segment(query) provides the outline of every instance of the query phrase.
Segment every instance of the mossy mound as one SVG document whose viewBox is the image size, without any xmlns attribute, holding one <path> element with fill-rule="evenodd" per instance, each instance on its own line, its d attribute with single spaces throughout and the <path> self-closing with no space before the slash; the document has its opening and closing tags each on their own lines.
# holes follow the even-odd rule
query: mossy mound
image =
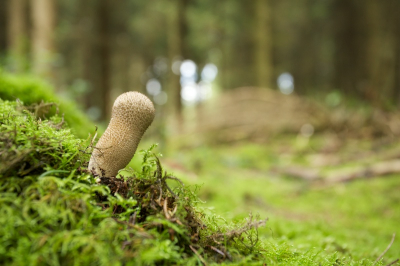
<svg viewBox="0 0 400 266">
<path fill-rule="evenodd" d="M 84 141 L 75 138 L 63 123 L 63 119 L 56 115 L 47 120 L 38 118 L 19 102 L 0 101 L 0 154 L 1 158 L 0 171 L 0 264 L 19 265 L 102 265 L 197 264 L 217 262 L 227 262 L 260 261 L 266 251 L 258 239 L 257 228 L 266 221 L 255 221 L 251 218 L 236 226 L 221 225 L 216 216 L 205 212 L 197 206 L 198 200 L 193 190 L 185 186 L 176 178 L 163 171 L 157 156 L 152 151 L 154 147 L 142 152 L 143 162 L 141 171 L 133 171 L 130 176 L 118 178 L 109 178 L 97 180 L 86 169 L 92 147 L 91 140 Z"/>
<path fill-rule="evenodd" d="M 0 99 L 5 100 L 14 101 L 18 99 L 33 108 L 36 107 L 35 113 L 43 118 L 52 116 L 57 113 L 64 117 L 65 120 L 71 128 L 74 134 L 82 138 L 86 138 L 89 132 L 93 131 L 95 127 L 94 123 L 89 120 L 86 116 L 74 102 L 63 99 L 56 95 L 54 88 L 44 81 L 31 75 L 25 74 L 12 74 L 4 72 L 0 68 Z M 53 102 L 53 104 L 42 105 L 42 102 Z"/>
</svg>

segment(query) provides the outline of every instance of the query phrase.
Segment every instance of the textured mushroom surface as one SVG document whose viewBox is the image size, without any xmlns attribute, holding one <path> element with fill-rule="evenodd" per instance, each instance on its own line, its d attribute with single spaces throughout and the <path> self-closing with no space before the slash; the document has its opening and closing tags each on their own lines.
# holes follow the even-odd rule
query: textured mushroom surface
<svg viewBox="0 0 400 266">
<path fill-rule="evenodd" d="M 153 103 L 144 95 L 138 92 L 126 92 L 119 96 L 115 101 L 112 110 L 111 120 L 106 130 L 96 145 L 92 153 L 89 163 L 89 169 L 95 176 L 106 177 L 116 176 L 119 170 L 123 169 L 130 161 L 134 155 L 138 145 L 143 135 L 154 119 L 155 111 Z"/>
</svg>

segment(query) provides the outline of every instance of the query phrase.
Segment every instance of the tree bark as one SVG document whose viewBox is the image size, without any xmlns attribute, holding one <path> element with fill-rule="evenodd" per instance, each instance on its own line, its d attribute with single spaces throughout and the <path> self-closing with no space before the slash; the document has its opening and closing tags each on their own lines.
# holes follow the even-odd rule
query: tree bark
<svg viewBox="0 0 400 266">
<path fill-rule="evenodd" d="M 168 42 L 168 49 L 169 57 L 172 63 L 173 58 L 179 57 L 183 59 L 189 59 L 188 51 L 188 47 L 186 41 L 188 31 L 186 15 L 187 8 L 188 4 L 188 0 L 174 0 L 173 11 L 169 18 L 169 30 L 170 30 Z M 170 78 L 171 94 L 173 99 L 174 111 L 177 123 L 177 129 L 181 131 L 183 124 L 183 107 L 181 98 L 181 94 L 180 75 L 175 75 L 174 73 L 170 73 Z"/>
<path fill-rule="evenodd" d="M 383 5 L 374 0 L 356 1 L 338 0 L 336 3 L 336 14 L 337 20 L 335 41 L 336 41 L 335 69 L 336 75 L 335 80 L 337 81 L 336 86 L 347 94 L 350 94 L 375 105 L 381 105 L 380 94 L 377 88 L 383 89 L 383 84 L 382 80 L 385 75 L 379 75 L 379 64 L 382 60 L 381 55 L 383 44 L 379 29 L 381 21 L 379 17 L 380 9 Z"/>
<path fill-rule="evenodd" d="M 393 24 L 393 31 L 392 35 L 394 39 L 393 41 L 394 51 L 394 81 L 392 91 L 392 93 L 394 101 L 394 105 L 395 103 L 399 109 L 400 107 L 400 17 L 397 12 L 392 11 Z M 400 1 L 394 0 L 392 2 L 391 8 L 392 6 L 393 10 L 400 10 Z"/>
<path fill-rule="evenodd" d="M 100 83 L 101 105 L 101 119 L 108 119 L 111 115 L 111 99 L 110 68 L 110 40 L 111 36 L 110 31 L 110 13 L 111 4 L 110 0 L 101 0 L 99 4 L 98 16 L 99 30 L 99 46 L 100 74 Z"/>
<path fill-rule="evenodd" d="M 169 63 L 170 65 L 168 73 L 168 94 L 173 96 L 171 100 L 173 101 L 173 112 L 175 112 L 176 116 L 181 118 L 182 107 L 180 94 L 181 92 L 180 79 L 180 75 L 173 73 L 172 69 L 172 65 L 174 62 L 174 60 L 183 59 L 183 55 L 181 46 L 183 42 L 181 39 L 181 31 L 179 23 L 178 12 L 178 5 L 181 4 L 174 0 L 172 0 L 168 14 L 168 33 L 167 37 L 168 53 Z"/>
<path fill-rule="evenodd" d="M 387 92 L 387 86 L 385 86 L 385 77 L 390 70 L 385 67 L 383 63 L 382 52 L 382 47 L 385 47 L 385 39 L 380 33 L 380 23 L 382 23 L 380 16 L 381 9 L 384 4 L 374 0 L 367 0 L 362 3 L 362 12 L 361 16 L 362 20 L 361 26 L 364 37 L 364 40 L 360 40 L 360 47 L 364 43 L 364 47 L 362 59 L 365 62 L 362 62 L 365 67 L 361 77 L 361 84 L 360 90 L 361 96 L 369 102 L 377 106 L 381 106 L 382 104 L 381 97 L 383 92 Z"/>
<path fill-rule="evenodd" d="M 26 0 L 9 0 L 7 8 L 7 42 L 8 52 L 11 57 L 10 64 L 10 69 L 17 71 L 21 71 L 23 68 L 27 53 L 26 49 L 27 47 L 27 23 L 26 19 L 27 15 L 27 4 Z"/>
<path fill-rule="evenodd" d="M 342 0 L 338 0 L 336 2 L 334 18 L 335 16 L 337 18 L 335 28 L 335 77 L 336 87 L 344 93 L 347 94 L 351 94 L 355 93 L 356 85 L 354 79 L 356 75 L 357 64 L 357 46 L 356 37 L 357 31 L 355 23 L 357 9 L 352 1 Z"/>
<path fill-rule="evenodd" d="M 7 24 L 7 15 L 6 17 L 7 11 L 7 1 L 1 1 L 0 4 L 0 53 L 5 53 L 7 48 L 7 28 L 6 30 Z"/>
<path fill-rule="evenodd" d="M 51 63 L 55 48 L 54 43 L 55 21 L 55 0 L 31 0 L 31 11 L 33 27 L 32 38 L 32 66 L 33 72 L 37 74 L 48 78 L 52 78 L 52 68 Z"/>
<path fill-rule="evenodd" d="M 272 47 L 271 28 L 271 18 L 269 2 L 268 0 L 257 0 L 253 3 L 255 3 L 256 22 L 255 37 L 255 61 L 257 80 L 257 84 L 259 87 L 272 88 L 272 78 L 273 74 L 272 57 L 271 51 Z"/>
</svg>

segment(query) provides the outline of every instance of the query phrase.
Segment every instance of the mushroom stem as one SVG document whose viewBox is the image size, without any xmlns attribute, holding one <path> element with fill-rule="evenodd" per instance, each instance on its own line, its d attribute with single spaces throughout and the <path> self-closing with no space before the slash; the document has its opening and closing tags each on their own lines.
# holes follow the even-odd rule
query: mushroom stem
<svg viewBox="0 0 400 266">
<path fill-rule="evenodd" d="M 89 163 L 89 169 L 95 176 L 106 177 L 116 176 L 119 170 L 123 169 L 130 161 L 134 155 L 138 145 L 143 135 L 154 119 L 155 111 L 153 103 L 144 95 L 138 92 L 125 92 L 115 100 L 112 110 L 111 120 L 106 130 L 96 145 L 92 153 Z"/>
</svg>

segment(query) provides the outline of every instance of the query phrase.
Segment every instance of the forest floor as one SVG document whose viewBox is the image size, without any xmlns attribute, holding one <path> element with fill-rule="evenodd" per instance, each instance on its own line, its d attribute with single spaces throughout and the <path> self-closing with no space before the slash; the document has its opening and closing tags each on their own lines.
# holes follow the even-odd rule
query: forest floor
<svg viewBox="0 0 400 266">
<path fill-rule="evenodd" d="M 291 252 L 313 256 L 322 262 L 326 256 L 336 255 L 347 265 L 369 264 L 383 254 L 386 248 L 391 246 L 383 256 L 382 265 L 387 265 L 400 258 L 400 176 L 399 170 L 400 145 L 392 141 L 378 141 L 354 139 L 345 140 L 337 138 L 334 134 L 319 134 L 306 139 L 295 135 L 280 136 L 263 143 L 238 142 L 230 145 L 206 145 L 185 149 L 173 149 L 166 151 L 167 156 L 161 159 L 166 169 L 182 179 L 185 183 L 202 185 L 198 191 L 200 198 L 204 201 L 204 205 L 227 221 L 243 219 L 250 213 L 268 219 L 267 226 L 260 228 L 260 238 L 272 249 L 286 245 Z M 395 233 L 394 242 L 390 243 Z"/>
<path fill-rule="evenodd" d="M 152 172 L 142 153 L 135 156 L 129 166 L 134 168 L 134 178 L 126 175 L 128 181 L 139 177 L 156 182 L 162 181 L 166 203 L 148 220 L 135 224 L 137 217 L 131 213 L 147 207 L 145 200 L 119 197 L 110 187 L 100 186 L 85 169 L 90 153 L 91 144 L 72 135 L 60 115 L 44 120 L 38 118 L 42 100 L 53 101 L 56 94 L 48 94 L 48 88 L 35 79 L 6 76 L 0 82 L 0 98 L 12 100 L 16 91 L 31 108 L 22 107 L 20 102 L 0 103 L 0 138 L 0 259 L 0 263 L 19 265 L 74 263 L 91 266 L 94 261 L 104 265 L 117 262 L 128 265 L 163 263 L 190 265 L 211 264 L 220 262 L 248 265 L 278 264 L 283 265 L 399 265 L 400 251 L 400 144 L 396 141 L 400 135 L 400 114 L 375 111 L 364 107 L 353 110 L 339 108 L 329 109 L 296 97 L 280 99 L 277 93 L 258 91 L 256 100 L 240 90 L 232 94 L 220 109 L 210 109 L 204 120 L 191 132 L 173 139 L 174 134 L 165 135 L 167 141 L 154 151 L 165 153 L 160 159 L 163 170 L 180 179 L 185 185 L 180 187 L 174 178 L 166 185 L 166 178 L 160 178 L 161 171 Z M 181 246 L 197 239 L 185 235 L 175 218 L 185 213 L 183 206 L 195 207 L 198 218 L 204 219 L 205 226 L 200 229 L 202 246 Z M 81 137 L 94 132 L 94 125 L 87 123 L 83 113 L 69 114 L 74 105 L 60 105 L 60 113 L 67 114 L 65 121 Z M 166 199 L 177 198 L 167 187 L 182 193 L 179 211 L 173 216 L 172 201 Z M 147 149 L 164 138 L 154 137 L 142 142 L 137 151 Z M 259 223 L 243 223 L 250 213 L 258 220 L 268 219 L 264 227 Z M 121 206 L 125 206 L 122 214 L 114 211 Z M 223 119 L 210 124 L 210 117 Z M 187 243 L 176 240 L 175 236 L 187 239 Z M 197 194 L 203 202 L 198 205 Z M 160 206 L 162 197 L 157 197 Z M 103 202 L 107 195 L 108 204 Z"/>
</svg>

